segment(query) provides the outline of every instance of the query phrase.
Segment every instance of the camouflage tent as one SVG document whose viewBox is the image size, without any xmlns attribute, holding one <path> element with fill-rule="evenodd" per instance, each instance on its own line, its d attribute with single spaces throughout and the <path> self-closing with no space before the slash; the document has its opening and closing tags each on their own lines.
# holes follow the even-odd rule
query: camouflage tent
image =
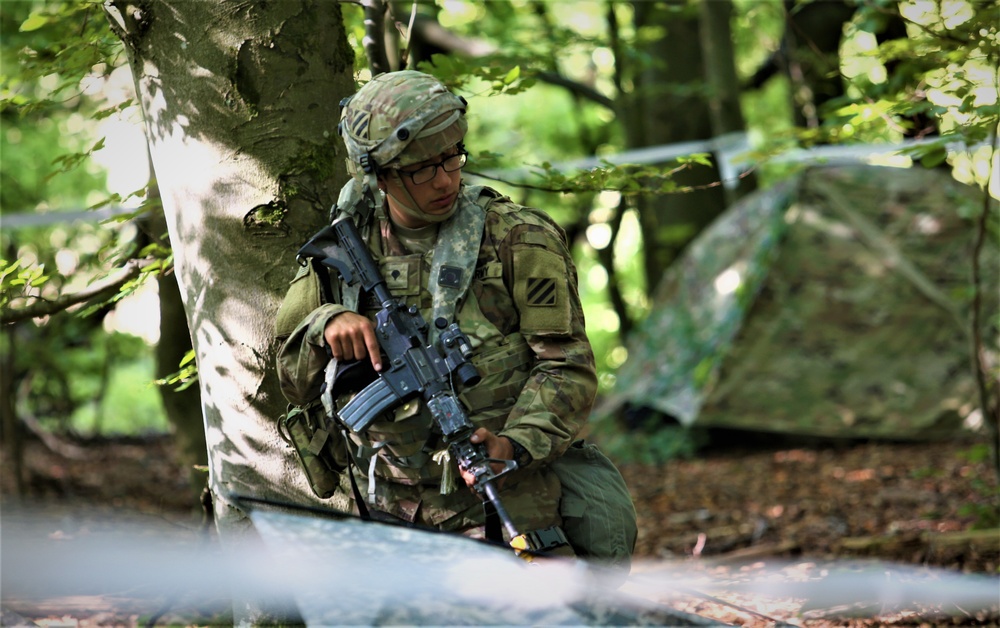
<svg viewBox="0 0 1000 628">
<path fill-rule="evenodd" d="M 978 401 L 970 359 L 969 286 L 974 230 L 968 218 L 982 212 L 983 192 L 958 183 L 945 171 L 852 165 L 811 168 L 792 179 L 744 199 L 709 226 L 668 271 L 655 293 L 653 312 L 629 341 L 629 358 L 618 374 L 616 388 L 596 412 L 603 417 L 625 406 L 650 408 L 690 425 L 821 436 L 920 439 L 952 434 L 968 421 Z M 987 324 L 996 323 L 998 253 L 991 240 L 982 259 Z M 990 351 L 997 351 L 995 328 L 987 333 Z"/>
</svg>

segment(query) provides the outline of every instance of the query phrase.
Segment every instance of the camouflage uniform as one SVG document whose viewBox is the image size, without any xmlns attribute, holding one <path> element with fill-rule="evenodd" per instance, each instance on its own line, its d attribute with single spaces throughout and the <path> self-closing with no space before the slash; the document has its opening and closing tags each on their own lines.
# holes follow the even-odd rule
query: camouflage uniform
<svg viewBox="0 0 1000 628">
<path fill-rule="evenodd" d="M 561 455 L 575 438 L 590 411 L 597 385 L 592 352 L 585 332 L 583 312 L 575 288 L 577 275 L 561 229 L 543 214 L 500 197 L 490 204 L 471 288 L 457 309 L 456 321 L 474 344 L 473 361 L 484 378 L 478 385 L 459 392 L 474 424 L 521 443 L 533 461 L 508 479 L 501 494 L 508 512 L 526 530 L 560 523 L 557 510 L 561 487 L 545 464 Z M 361 450 L 360 465 L 375 455 L 375 507 L 403 519 L 462 531 L 481 524 L 480 499 L 464 488 L 442 494 L 442 480 L 449 461 L 440 464 L 433 459 L 445 448 L 422 403 L 414 400 L 397 409 L 391 419 L 376 421 L 364 435 L 351 434 L 352 448 Z M 307 404 L 316 398 L 327 359 L 322 332 L 330 319 L 346 309 L 334 303 L 319 306 L 300 321 L 288 320 L 294 307 L 284 308 L 278 322 L 279 339 L 284 341 L 278 358 L 279 376 L 284 394 L 292 404 Z M 379 221 L 379 229 L 371 229 L 370 249 L 394 295 L 419 308 L 425 320 L 431 320 L 432 298 L 422 278 L 430 277 L 430 254 L 409 254 L 385 221 Z M 482 211 L 465 188 L 462 199 L 472 211 Z M 365 302 L 360 312 L 373 319 L 379 307 Z M 308 267 L 295 282 L 319 282 Z M 366 486 L 368 478 L 361 474 L 358 481 Z M 481 194 L 500 196 L 486 188 Z M 386 443 L 376 453 L 375 443 Z"/>
<path fill-rule="evenodd" d="M 490 188 L 463 186 L 451 221 L 478 211 L 484 226 L 470 288 L 455 306 L 455 320 L 474 345 L 472 361 L 483 377 L 479 385 L 457 389 L 473 423 L 521 445 L 530 455 L 530 462 L 506 478 L 501 493 L 504 505 L 522 532 L 560 524 L 559 505 L 561 486 L 548 464 L 562 455 L 575 439 L 591 409 L 596 391 L 595 366 L 577 290 L 577 275 L 563 231 L 541 211 L 517 205 Z M 374 508 L 404 520 L 480 536 L 484 512 L 480 498 L 464 486 L 432 420 L 421 400 L 413 400 L 374 422 L 363 434 L 350 433 L 346 444 L 355 455 L 357 483 Z M 349 308 L 336 302 L 309 308 L 323 280 L 308 266 L 295 278 L 276 321 L 280 344 L 278 371 L 284 395 L 295 405 L 315 404 L 328 360 L 324 337 L 326 323 Z M 393 296 L 419 308 L 426 321 L 434 320 L 435 302 L 430 288 L 434 249 L 421 253 L 408 250 L 381 209 L 361 230 Z M 356 310 L 373 320 L 379 306 L 362 299 Z M 351 398 L 352 391 L 336 390 L 338 408 Z M 346 463 L 345 443 L 340 442 L 340 464 Z M 344 294 L 341 285 L 332 292 Z"/>
</svg>

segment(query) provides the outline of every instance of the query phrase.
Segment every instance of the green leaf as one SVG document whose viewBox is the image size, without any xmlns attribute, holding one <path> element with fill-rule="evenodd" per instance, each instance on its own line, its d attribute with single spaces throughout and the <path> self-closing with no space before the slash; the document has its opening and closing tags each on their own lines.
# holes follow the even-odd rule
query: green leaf
<svg viewBox="0 0 1000 628">
<path fill-rule="evenodd" d="M 195 362 L 195 353 L 193 349 L 192 350 L 188 350 L 178 365 L 182 366 L 186 366 Z"/>
<path fill-rule="evenodd" d="M 697 164 L 712 167 L 712 161 L 710 153 L 693 153 L 691 154 L 677 159 L 678 163 L 685 164 Z"/>
<path fill-rule="evenodd" d="M 19 29 L 20 32 L 29 32 L 37 30 L 48 24 L 50 20 L 48 16 L 40 13 L 34 13 L 25 20 L 21 25 Z"/>
<path fill-rule="evenodd" d="M 21 265 L 22 261 L 18 259 L 8 263 L 6 260 L 0 260 L 0 282 L 5 281 L 8 277 L 18 270 Z"/>
<path fill-rule="evenodd" d="M 927 168 L 933 168 L 944 162 L 947 156 L 947 151 L 942 147 L 935 147 L 935 149 L 930 151 L 922 156 L 920 160 L 921 165 Z"/>
</svg>

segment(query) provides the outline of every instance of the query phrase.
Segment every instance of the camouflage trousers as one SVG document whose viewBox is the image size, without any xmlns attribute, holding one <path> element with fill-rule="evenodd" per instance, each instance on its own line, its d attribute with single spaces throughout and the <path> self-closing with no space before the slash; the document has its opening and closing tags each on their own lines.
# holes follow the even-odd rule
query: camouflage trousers
<svg viewBox="0 0 1000 628">
<path fill-rule="evenodd" d="M 369 510 L 374 509 L 405 522 L 480 539 L 485 538 L 485 512 L 482 499 L 471 489 L 461 485 L 448 494 L 442 494 L 438 484 L 406 485 L 377 479 L 374 492 L 375 504 L 367 503 L 368 479 L 356 470 L 355 479 L 361 496 Z M 561 485 L 557 476 L 550 469 L 542 468 L 515 472 L 504 479 L 499 495 L 503 505 L 520 533 L 562 525 L 563 521 L 560 513 Z M 346 471 L 342 475 L 339 493 L 331 498 L 337 508 L 360 514 Z M 504 542 L 510 541 L 507 531 L 503 530 Z"/>
</svg>

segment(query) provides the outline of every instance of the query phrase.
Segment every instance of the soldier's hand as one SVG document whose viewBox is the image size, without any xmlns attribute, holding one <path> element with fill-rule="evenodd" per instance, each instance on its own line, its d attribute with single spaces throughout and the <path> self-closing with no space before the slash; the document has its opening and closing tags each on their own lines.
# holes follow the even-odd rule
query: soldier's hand
<svg viewBox="0 0 1000 628">
<path fill-rule="evenodd" d="M 381 371 L 381 353 L 376 337 L 373 323 L 362 315 L 352 312 L 343 312 L 330 320 L 324 328 L 324 338 L 331 351 L 332 357 L 340 361 L 360 360 L 370 357 L 372 364 L 376 371 Z"/>
<path fill-rule="evenodd" d="M 503 460 L 513 460 L 514 450 L 510 440 L 506 437 L 496 435 L 487 429 L 481 427 L 476 430 L 470 438 L 471 442 L 475 444 L 481 443 L 485 444 L 488 458 Z M 470 488 L 474 487 L 476 479 L 474 474 L 461 469 L 461 475 L 466 484 Z M 504 466 L 498 463 L 491 463 L 494 474 L 502 471 Z M 501 477 L 497 482 L 497 489 L 501 488 L 507 477 Z"/>
</svg>

